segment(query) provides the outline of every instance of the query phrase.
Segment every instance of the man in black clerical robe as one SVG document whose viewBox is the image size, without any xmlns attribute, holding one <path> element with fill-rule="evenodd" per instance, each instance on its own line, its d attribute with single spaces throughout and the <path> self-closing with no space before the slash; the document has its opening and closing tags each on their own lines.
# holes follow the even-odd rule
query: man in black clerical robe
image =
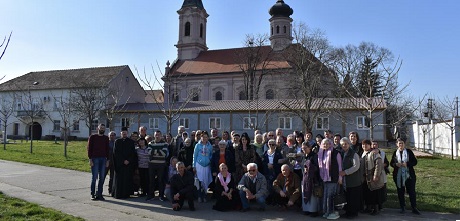
<svg viewBox="0 0 460 221">
<path fill-rule="evenodd" d="M 127 128 L 122 128 L 121 137 L 115 141 L 113 153 L 113 160 L 115 173 L 113 186 L 112 191 L 112 196 L 118 199 L 125 198 L 129 198 L 133 193 L 133 173 L 135 168 L 137 157 L 135 149 L 135 143 L 132 139 L 128 138 Z"/>
</svg>

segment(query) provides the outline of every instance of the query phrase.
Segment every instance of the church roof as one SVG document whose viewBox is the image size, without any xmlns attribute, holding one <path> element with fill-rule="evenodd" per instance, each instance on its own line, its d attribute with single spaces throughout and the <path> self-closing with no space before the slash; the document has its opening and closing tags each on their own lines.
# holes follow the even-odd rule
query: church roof
<svg viewBox="0 0 460 221">
<path fill-rule="evenodd" d="M 129 68 L 126 64 L 121 66 L 101 67 L 84 68 L 80 69 L 57 70 L 33 72 L 30 72 L 26 74 L 10 80 L 4 83 L 0 84 L 0 91 L 11 91 L 28 89 L 33 90 L 60 89 L 66 89 L 84 87 L 101 87 L 106 85 L 121 72 Z"/>
<path fill-rule="evenodd" d="M 182 8 L 189 7 L 196 7 L 201 9 L 205 9 L 204 8 L 202 1 L 203 0 L 184 0 L 182 7 Z"/>
<path fill-rule="evenodd" d="M 304 100 L 298 99 L 280 99 L 278 100 L 261 100 L 249 102 L 245 100 L 230 100 L 210 101 L 212 100 L 204 101 L 191 101 L 185 104 L 182 110 L 184 112 L 222 112 L 258 110 L 263 111 L 284 111 L 305 109 Z M 363 98 L 328 98 L 322 99 L 318 98 L 313 101 L 312 110 L 326 109 L 327 110 L 365 110 L 365 107 L 368 106 L 368 101 Z M 122 108 L 124 112 L 161 112 L 160 106 L 155 103 L 129 103 Z M 379 97 L 372 100 L 372 107 L 376 109 L 386 109 L 386 101 Z M 183 104 L 182 102 L 170 104 L 175 107 L 179 107 Z M 166 109 L 168 109 L 168 104 L 163 104 Z M 286 106 L 290 108 L 289 110 Z"/>
<path fill-rule="evenodd" d="M 215 50 L 201 51 L 197 58 L 190 60 L 179 60 L 175 62 L 171 68 L 171 74 L 176 75 L 182 74 L 193 75 L 225 73 L 232 73 L 241 72 L 241 66 L 245 64 L 242 55 L 244 55 L 248 49 L 246 46 L 242 48 L 238 48 Z M 277 55 L 270 46 L 261 46 L 260 50 L 260 54 L 270 56 L 269 62 L 265 67 L 265 69 L 283 69 L 292 68 L 287 61 L 280 56 L 275 56 Z"/>
</svg>

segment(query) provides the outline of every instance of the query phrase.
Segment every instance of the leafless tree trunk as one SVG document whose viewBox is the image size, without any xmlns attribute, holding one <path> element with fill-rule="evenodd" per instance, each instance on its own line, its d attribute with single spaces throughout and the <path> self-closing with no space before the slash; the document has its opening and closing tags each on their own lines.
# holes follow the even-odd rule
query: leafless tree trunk
<svg viewBox="0 0 460 221">
<path fill-rule="evenodd" d="M 34 85 L 28 85 L 27 88 L 21 87 L 19 86 L 15 87 L 20 89 L 18 91 L 14 92 L 14 96 L 15 102 L 21 102 L 20 109 L 18 104 L 14 104 L 17 109 L 16 114 L 16 118 L 25 124 L 29 125 L 30 133 L 29 135 L 30 139 L 30 153 L 33 153 L 34 128 L 35 120 L 46 118 L 47 112 L 43 108 L 43 101 L 38 97 L 34 97 L 31 92 L 31 88 Z"/>
<path fill-rule="evenodd" d="M 53 105 L 53 109 L 48 111 L 49 113 L 53 111 L 59 114 L 60 123 L 60 128 L 63 133 L 64 149 L 64 155 L 67 159 L 67 150 L 69 139 L 70 131 L 73 125 L 80 120 L 77 113 L 73 108 L 72 100 L 72 93 L 66 94 L 62 93 L 58 96 L 52 95 L 54 103 Z M 52 123 L 55 119 L 52 118 L 50 114 L 48 114 L 48 117 Z"/>
<path fill-rule="evenodd" d="M 186 97 L 180 97 L 178 88 L 175 86 L 183 81 L 187 78 L 187 73 L 170 73 L 169 61 L 168 61 L 165 73 L 163 74 L 157 62 L 157 66 L 158 72 L 156 72 L 154 67 L 150 66 L 154 77 L 148 75 L 145 68 L 142 75 L 139 72 L 137 68 L 135 69 L 142 86 L 147 89 L 148 96 L 150 96 L 154 99 L 159 111 L 164 118 L 167 124 L 167 133 L 171 133 L 172 129 L 172 124 L 178 120 L 187 104 L 191 102 L 193 98 L 200 93 L 201 88 L 182 88 L 182 90 L 187 90 Z M 157 97 L 159 96 L 152 91 L 159 90 L 159 89 L 163 91 L 165 96 L 171 96 L 169 97 Z M 157 113 L 154 110 L 151 114 Z M 149 112 L 147 108 L 144 109 Z"/>
<path fill-rule="evenodd" d="M 79 88 L 71 89 L 71 95 L 72 99 L 71 104 L 72 104 L 72 108 L 74 112 L 78 118 L 83 119 L 88 129 L 88 137 L 90 136 L 92 131 L 91 128 L 94 120 L 98 118 L 103 110 L 105 110 L 107 102 L 108 96 L 108 89 L 102 87 L 98 88 L 92 87 L 83 87 Z"/>
<path fill-rule="evenodd" d="M 335 79 L 341 88 L 341 96 L 356 99 L 361 98 L 363 102 L 353 102 L 357 109 L 363 110 L 362 113 L 366 118 L 366 123 L 370 131 L 370 139 L 373 139 L 373 131 L 376 126 L 385 126 L 380 124 L 374 124 L 374 119 L 384 114 L 388 107 L 395 105 L 397 100 L 402 98 L 403 93 L 408 85 L 402 85 L 398 84 L 397 79 L 402 62 L 399 58 L 394 60 L 392 52 L 387 49 L 368 42 L 363 42 L 358 46 L 348 45 L 342 48 L 335 49 L 331 56 L 331 65 L 336 75 Z M 394 123 L 401 122 L 409 116 L 405 114 L 399 119 L 392 119 Z M 372 64 L 372 68 L 363 68 L 365 63 Z M 411 108 L 413 113 L 417 108 Z M 382 105 L 387 108 L 381 109 Z M 378 95 L 376 92 L 378 86 Z M 399 109 L 396 106 L 392 108 Z"/>
<path fill-rule="evenodd" d="M 333 85 L 334 82 L 330 80 L 329 70 L 327 67 L 328 60 L 331 47 L 325 35 L 319 30 L 310 30 L 304 23 L 297 23 L 293 30 L 294 44 L 284 51 L 284 56 L 293 68 L 292 73 L 292 89 L 291 94 L 294 96 L 295 100 L 288 102 L 281 102 L 282 105 L 301 119 L 305 127 L 306 131 L 310 131 L 313 127 L 315 119 L 327 108 L 323 105 L 327 97 L 332 97 L 335 89 Z M 298 106 L 304 107 L 299 109 Z"/>
<path fill-rule="evenodd" d="M 273 67 L 268 66 L 273 66 L 271 62 L 273 60 L 274 52 L 272 48 L 267 45 L 269 39 L 267 35 L 246 35 L 243 49 L 236 52 L 235 56 L 236 60 L 235 60 L 243 76 L 244 90 L 244 97 L 247 101 L 249 110 L 248 115 L 251 120 L 254 115 L 256 119 L 255 123 L 250 120 L 250 129 L 257 130 L 259 127 L 258 123 L 259 121 L 259 103 L 261 87 L 267 76 L 273 73 Z M 251 116 L 251 110 L 254 110 L 253 116 Z"/>
<path fill-rule="evenodd" d="M 5 95 L 0 98 L 1 105 L 0 110 L 0 120 L 2 124 L 4 133 L 3 138 L 4 150 L 6 150 L 6 142 L 7 142 L 6 138 L 7 130 L 7 126 L 9 125 L 8 121 L 11 116 L 13 115 L 14 111 L 14 101 L 12 95 L 11 97 L 4 94 Z"/>
<path fill-rule="evenodd" d="M 456 126 L 454 123 L 454 118 L 459 116 L 458 115 L 458 97 L 455 98 L 455 100 L 448 97 L 443 98 L 445 99 L 439 99 L 439 97 L 435 103 L 434 101 L 433 108 L 434 113 L 437 121 L 442 123 L 447 127 L 448 127 L 451 133 L 450 132 L 451 140 L 451 159 L 454 160 L 454 138 Z"/>
</svg>

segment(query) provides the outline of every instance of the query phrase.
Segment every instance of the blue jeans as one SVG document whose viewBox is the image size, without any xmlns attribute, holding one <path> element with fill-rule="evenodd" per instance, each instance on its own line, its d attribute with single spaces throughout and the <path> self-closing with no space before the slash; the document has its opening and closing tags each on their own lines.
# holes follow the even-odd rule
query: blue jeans
<svg viewBox="0 0 460 221">
<path fill-rule="evenodd" d="M 246 197 L 246 192 L 241 190 L 240 189 L 239 193 L 241 200 L 243 210 L 249 208 L 249 202 L 247 198 Z M 257 203 L 259 204 L 260 208 L 265 208 L 265 196 L 261 196 L 257 198 L 256 199 Z"/>
<path fill-rule="evenodd" d="M 324 183 L 323 202 L 323 210 L 325 214 L 330 214 L 334 212 L 334 206 L 333 199 L 336 194 L 337 190 L 337 183 L 327 182 Z"/>
<path fill-rule="evenodd" d="M 104 183 L 105 179 L 106 158 L 104 157 L 100 157 L 96 158 L 92 158 L 93 165 L 91 168 L 92 175 L 91 188 L 91 195 L 93 195 L 102 196 L 103 188 Z M 96 181 L 99 176 L 98 189 L 97 194 L 95 191 L 95 187 Z"/>
</svg>

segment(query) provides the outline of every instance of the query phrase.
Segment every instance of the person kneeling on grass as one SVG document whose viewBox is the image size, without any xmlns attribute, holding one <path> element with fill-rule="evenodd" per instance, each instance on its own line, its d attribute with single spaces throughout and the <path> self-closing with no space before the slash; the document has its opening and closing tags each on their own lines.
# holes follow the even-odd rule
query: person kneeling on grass
<svg viewBox="0 0 460 221">
<path fill-rule="evenodd" d="M 183 162 L 177 162 L 176 165 L 177 170 L 177 174 L 176 174 L 171 177 L 170 184 L 171 191 L 172 205 L 173 210 L 177 211 L 181 210 L 185 200 L 188 200 L 189 211 L 195 211 L 194 202 L 194 196 L 193 194 L 195 190 L 194 181 L 194 175 L 189 171 L 185 170 L 185 166 Z"/>
<path fill-rule="evenodd" d="M 246 211 L 250 210 L 249 203 L 250 200 L 256 200 L 260 207 L 259 208 L 260 211 L 265 211 L 265 200 L 268 195 L 267 182 L 264 175 L 258 172 L 257 164 L 253 163 L 249 163 L 247 166 L 247 170 L 248 172 L 244 174 L 239 183 L 237 188 L 238 188 L 241 200 L 242 206 L 242 212 L 246 212 Z"/>
</svg>

